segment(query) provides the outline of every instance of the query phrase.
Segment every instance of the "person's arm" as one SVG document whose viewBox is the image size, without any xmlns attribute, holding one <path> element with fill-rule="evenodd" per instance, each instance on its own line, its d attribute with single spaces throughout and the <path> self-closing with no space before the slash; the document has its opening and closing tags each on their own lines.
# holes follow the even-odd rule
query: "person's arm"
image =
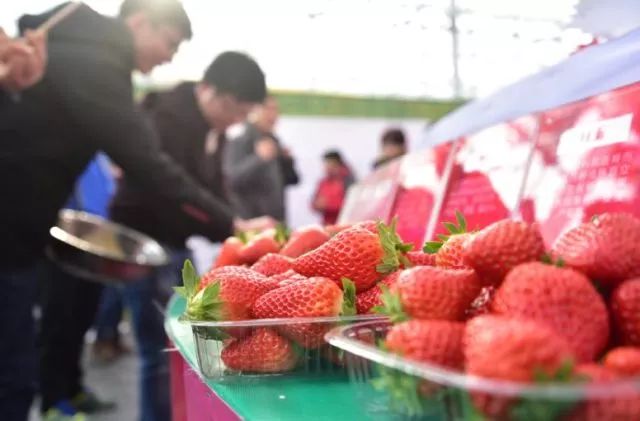
<svg viewBox="0 0 640 421">
<path fill-rule="evenodd" d="M 284 184 L 287 186 L 290 185 L 295 185 L 299 183 L 300 179 L 298 174 L 295 168 L 294 160 L 290 153 L 288 149 L 282 148 L 279 156 L 279 160 L 281 171 L 283 175 Z"/>
<path fill-rule="evenodd" d="M 125 173 L 127 177 L 140 186 L 173 201 L 192 217 L 213 225 L 221 236 L 231 234 L 234 224 L 232 211 L 228 206 L 199 186 L 159 148 L 155 133 L 133 103 L 130 76 L 126 69 L 120 68 L 120 63 L 105 56 L 96 56 L 89 46 L 74 45 L 73 49 L 67 47 L 51 54 L 48 77 L 55 87 L 60 106 L 70 113 L 80 132 L 85 133 L 87 141 L 93 142 L 96 148 L 105 151 Z"/>
<path fill-rule="evenodd" d="M 243 135 L 241 139 L 237 139 L 229 142 L 226 147 L 227 172 L 228 182 L 233 190 L 240 192 L 252 191 L 256 185 L 260 185 L 265 172 L 269 166 L 273 164 L 273 160 L 277 158 L 277 146 L 273 140 L 269 138 L 256 139 L 253 143 L 252 133 L 248 132 Z"/>
</svg>

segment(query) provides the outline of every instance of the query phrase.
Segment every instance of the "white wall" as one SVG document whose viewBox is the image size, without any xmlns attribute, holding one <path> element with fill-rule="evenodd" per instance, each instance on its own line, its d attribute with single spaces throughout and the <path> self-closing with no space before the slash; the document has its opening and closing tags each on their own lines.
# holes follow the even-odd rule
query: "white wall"
<svg viewBox="0 0 640 421">
<path fill-rule="evenodd" d="M 403 128 L 408 138 L 410 151 L 420 144 L 421 136 L 426 126 L 426 120 L 405 119 L 401 120 L 366 118 L 304 117 L 283 116 L 280 121 L 276 130 L 284 145 L 290 148 L 296 160 L 296 167 L 301 177 L 301 182 L 297 186 L 289 188 L 287 194 L 288 225 L 295 227 L 320 221 L 318 215 L 312 212 L 309 204 L 317 183 L 323 176 L 322 155 L 328 149 L 339 149 L 359 179 L 371 172 L 371 165 L 378 153 L 380 136 L 385 129 L 392 126 Z"/>
</svg>

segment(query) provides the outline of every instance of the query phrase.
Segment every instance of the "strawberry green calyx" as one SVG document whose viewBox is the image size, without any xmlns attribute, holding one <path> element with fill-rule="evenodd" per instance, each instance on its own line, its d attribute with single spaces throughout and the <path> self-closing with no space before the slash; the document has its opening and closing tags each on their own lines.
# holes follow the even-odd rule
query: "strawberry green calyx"
<svg viewBox="0 0 640 421">
<path fill-rule="evenodd" d="M 411 265 L 407 258 L 406 258 L 404 254 L 411 250 L 413 246 L 411 244 L 403 243 L 401 239 L 396 232 L 397 218 L 394 218 L 389 226 L 380 221 L 377 222 L 377 230 L 384 253 L 381 263 L 376 266 L 376 270 L 378 273 L 387 274 L 395 271 L 402 265 Z"/>
<path fill-rule="evenodd" d="M 287 242 L 290 236 L 291 231 L 286 225 L 282 223 L 278 223 L 276 226 L 276 231 L 275 238 L 274 238 L 278 244 L 283 245 Z"/>
<path fill-rule="evenodd" d="M 559 257 L 556 259 L 551 255 L 548 253 L 544 253 L 541 258 L 541 262 L 546 264 L 560 268 L 561 268 L 565 267 L 565 262 L 563 258 Z"/>
<path fill-rule="evenodd" d="M 356 291 L 355 284 L 349 278 L 343 277 L 341 281 L 342 281 L 343 291 L 343 300 L 342 309 L 340 315 L 345 316 L 353 316 L 357 314 L 356 307 Z"/>
<path fill-rule="evenodd" d="M 388 316 L 392 323 L 398 323 L 409 320 L 409 316 L 404 311 L 400 297 L 398 293 L 392 293 L 386 285 L 379 285 L 382 293 L 381 296 L 382 305 L 376 306 L 371 310 L 376 313 Z"/>
<path fill-rule="evenodd" d="M 439 241 L 432 241 L 426 242 L 423 248 L 424 253 L 433 254 L 437 253 L 447 240 L 452 236 L 467 233 L 467 224 L 466 220 L 463 215 L 459 210 L 455 212 L 457 224 L 449 222 L 444 222 L 443 224 L 448 231 L 449 235 L 438 235 Z"/>
<path fill-rule="evenodd" d="M 204 288 L 198 290 L 200 280 L 191 261 L 187 259 L 184 264 L 182 271 L 183 287 L 174 287 L 175 291 L 187 300 L 187 304 L 184 316 L 188 320 L 220 320 L 222 307 L 224 303 L 219 299 L 220 286 L 220 282 L 215 282 L 208 285 Z"/>
</svg>

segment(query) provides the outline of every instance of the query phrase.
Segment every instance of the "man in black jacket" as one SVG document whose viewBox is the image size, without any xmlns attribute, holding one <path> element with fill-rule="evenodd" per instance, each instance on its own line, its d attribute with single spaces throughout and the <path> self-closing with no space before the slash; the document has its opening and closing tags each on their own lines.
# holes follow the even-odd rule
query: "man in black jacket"
<svg viewBox="0 0 640 421">
<path fill-rule="evenodd" d="M 237 228 L 268 225 L 272 222 L 262 219 L 249 224 L 234 218 L 231 209 L 192 179 L 161 150 L 152 129 L 135 108 L 132 99 L 131 73 L 135 68 L 147 73 L 155 66 L 170 60 L 181 42 L 191 36 L 190 22 L 178 0 L 124 0 L 119 19 L 106 18 L 84 5 L 49 33 L 48 66 L 43 80 L 22 95 L 21 101 L 4 108 L 0 120 L 0 198 L 0 287 L 3 291 L 0 304 L 0 413 L 5 420 L 24 420 L 32 397 L 36 375 L 33 325 L 31 317 L 37 265 L 47 241 L 49 227 L 55 224 L 57 213 L 71 194 L 76 179 L 98 150 L 103 150 L 143 189 L 155 191 L 217 235 L 225 236 Z M 55 10 L 44 15 L 21 18 L 21 29 L 34 28 L 46 20 Z"/>
<path fill-rule="evenodd" d="M 264 101 L 266 90 L 264 76 L 257 63 L 247 56 L 236 52 L 225 52 L 215 58 L 199 83 L 183 83 L 168 91 L 148 95 L 143 104 L 158 134 L 162 149 L 211 192 L 226 203 L 227 194 L 222 171 L 222 162 L 225 145 L 225 131 L 230 125 L 243 121 L 253 106 Z M 124 293 L 126 303 L 130 308 L 142 366 L 142 385 L 143 413 L 153 414 L 153 420 L 169 420 L 170 410 L 168 367 L 168 354 L 163 351 L 167 344 L 162 315 L 156 309 L 155 302 L 166 303 L 172 287 L 179 283 L 180 267 L 189 255 L 185 243 L 188 237 L 194 234 L 203 234 L 220 243 L 225 237 L 203 231 L 189 219 L 181 215 L 160 195 L 142 191 L 125 172 L 111 206 L 111 219 L 148 234 L 165 244 L 172 254 L 173 268 L 126 287 Z"/>
</svg>

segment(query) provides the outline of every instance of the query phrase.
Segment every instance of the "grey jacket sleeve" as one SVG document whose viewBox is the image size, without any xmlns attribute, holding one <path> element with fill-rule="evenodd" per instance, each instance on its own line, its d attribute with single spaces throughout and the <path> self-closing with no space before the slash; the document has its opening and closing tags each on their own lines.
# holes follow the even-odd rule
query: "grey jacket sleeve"
<svg viewBox="0 0 640 421">
<path fill-rule="evenodd" d="M 226 150 L 225 154 L 227 170 L 227 176 L 230 187 L 237 192 L 246 192 L 255 190 L 256 186 L 260 186 L 263 182 L 262 178 L 272 162 L 263 160 L 254 153 L 254 137 L 251 133 L 247 132 L 240 137 L 228 142 L 226 146 Z"/>
</svg>

